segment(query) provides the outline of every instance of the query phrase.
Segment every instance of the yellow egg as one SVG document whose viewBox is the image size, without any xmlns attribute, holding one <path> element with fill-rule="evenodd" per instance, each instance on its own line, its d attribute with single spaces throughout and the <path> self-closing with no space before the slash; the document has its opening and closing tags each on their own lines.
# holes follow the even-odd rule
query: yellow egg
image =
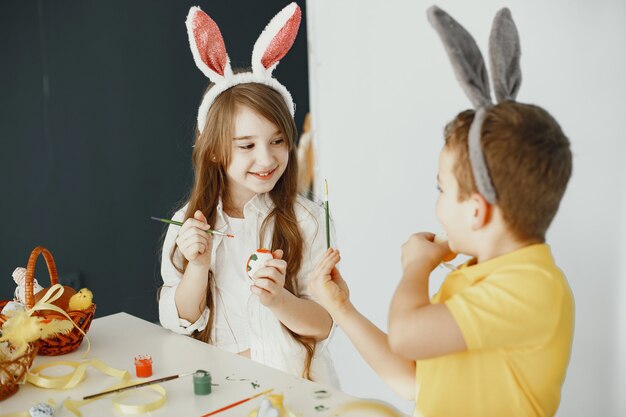
<svg viewBox="0 0 626 417">
<path fill-rule="evenodd" d="M 436 234 L 434 238 L 434 243 L 442 243 L 447 241 L 448 239 L 446 232 L 440 232 Z"/>
<path fill-rule="evenodd" d="M 435 235 L 433 242 L 437 244 L 448 242 L 448 237 L 446 232 L 440 232 Z M 457 254 L 453 252 L 450 252 L 444 256 L 443 261 L 446 262 L 453 260 L 457 255 Z"/>
</svg>

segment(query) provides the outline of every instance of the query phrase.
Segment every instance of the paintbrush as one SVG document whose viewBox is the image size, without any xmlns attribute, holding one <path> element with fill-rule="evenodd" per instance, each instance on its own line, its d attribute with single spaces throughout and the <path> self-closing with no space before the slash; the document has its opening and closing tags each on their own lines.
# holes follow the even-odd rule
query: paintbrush
<svg viewBox="0 0 626 417">
<path fill-rule="evenodd" d="M 177 226 L 181 226 L 184 224 L 180 222 L 167 219 L 154 217 L 151 216 L 151 219 L 165 223 L 170 224 L 172 224 Z M 208 232 L 206 233 L 212 234 L 229 237 L 230 238 L 234 238 L 235 236 L 234 235 L 210 229 L 205 231 Z"/>
<path fill-rule="evenodd" d="M 251 400 L 263 395 L 267 394 L 272 391 L 273 391 L 273 387 L 272 389 L 267 390 L 250 397 L 243 399 L 228 405 L 219 409 L 203 415 L 200 417 L 208 417 L 219 413 L 227 410 L 234 407 Z"/>
<path fill-rule="evenodd" d="M 325 199 L 324 203 L 325 215 L 326 237 L 327 245 L 327 249 L 330 248 L 330 234 L 329 213 L 328 192 L 328 184 L 326 179 L 325 182 Z"/>
<path fill-rule="evenodd" d="M 83 397 L 83 400 L 94 399 L 105 395 L 122 392 L 128 390 L 142 387 L 159 383 L 183 377 L 189 376 L 194 374 L 195 372 L 182 373 L 184 374 L 173 375 L 153 380 L 140 383 L 106 391 L 95 394 L 90 395 Z"/>
</svg>

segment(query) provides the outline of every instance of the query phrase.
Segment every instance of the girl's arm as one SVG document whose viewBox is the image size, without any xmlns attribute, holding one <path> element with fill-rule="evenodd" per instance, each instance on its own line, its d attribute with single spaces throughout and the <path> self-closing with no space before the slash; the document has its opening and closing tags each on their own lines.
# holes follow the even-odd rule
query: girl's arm
<svg viewBox="0 0 626 417">
<path fill-rule="evenodd" d="M 180 318 L 188 321 L 192 323 L 196 322 L 202 314 L 206 305 L 206 298 L 209 268 L 188 264 L 183 276 L 176 289 L 175 296 L 176 307 Z"/>
<path fill-rule="evenodd" d="M 333 322 L 329 313 L 322 307 L 314 301 L 297 297 L 283 288 L 283 295 L 281 303 L 271 308 L 272 311 L 281 322 L 283 324 L 292 331 L 300 335 L 313 338 L 317 341 L 325 340 L 329 336 Z"/>
<path fill-rule="evenodd" d="M 205 304 L 202 305 L 199 315 L 192 315 L 179 312 L 177 304 L 183 305 L 185 297 L 177 301 L 176 294 L 182 282 L 183 290 L 190 282 L 189 277 L 185 278 L 183 274 L 176 268 L 175 264 L 181 265 L 184 259 L 182 254 L 178 249 L 174 255 L 174 260 L 170 259 L 170 255 L 175 245 L 181 229 L 180 227 L 171 225 L 168 229 L 164 240 L 161 261 L 161 275 L 163 280 L 163 284 L 159 290 L 158 298 L 159 314 L 159 320 L 162 326 L 177 333 L 189 335 L 196 331 L 203 330 L 206 326 L 208 319 L 209 311 Z M 173 215 L 173 220 L 184 222 L 184 217 L 185 207 Z M 203 284 L 204 291 L 203 294 L 206 294 L 206 284 Z M 198 301 L 199 306 L 202 301 Z"/>
<path fill-rule="evenodd" d="M 199 319 L 205 309 L 209 270 L 211 262 L 212 236 L 206 233 L 209 228 L 205 216 L 198 209 L 194 214 L 194 218 L 187 219 L 181 227 L 176 240 L 179 250 L 188 261 L 187 267 L 180 282 L 176 288 L 175 297 L 175 302 L 180 318 L 193 323 Z"/>
<path fill-rule="evenodd" d="M 329 311 L 335 321 L 342 329 L 369 365 L 391 388 L 403 398 L 409 400 L 415 400 L 415 362 L 404 358 L 393 353 L 390 348 L 387 335 L 361 314 L 352 304 L 349 299 L 349 290 L 341 275 L 335 266 L 340 260 L 339 251 L 330 248 L 324 255 L 316 268 L 310 287 L 311 291 L 319 302 Z"/>
<path fill-rule="evenodd" d="M 314 301 L 297 297 L 284 288 L 287 264 L 282 258 L 283 250 L 277 250 L 273 253 L 274 259 L 267 261 L 266 266 L 258 270 L 255 274 L 254 285 L 251 286 L 251 291 L 259 297 L 261 303 L 272 310 L 279 321 L 292 331 L 302 336 L 311 337 L 318 341 L 326 339 L 330 333 L 333 321 L 327 311 Z"/>
</svg>

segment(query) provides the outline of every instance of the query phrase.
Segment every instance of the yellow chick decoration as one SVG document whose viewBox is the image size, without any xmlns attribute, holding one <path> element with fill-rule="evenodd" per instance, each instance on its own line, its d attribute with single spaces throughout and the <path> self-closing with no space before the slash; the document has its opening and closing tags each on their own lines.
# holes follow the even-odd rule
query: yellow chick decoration
<svg viewBox="0 0 626 417">
<path fill-rule="evenodd" d="M 83 288 L 80 290 L 69 299 L 68 311 L 77 310 L 85 310 L 89 308 L 92 304 L 93 298 L 93 294 L 88 288 Z"/>
<path fill-rule="evenodd" d="M 11 312 L 8 320 L 4 323 L 0 329 L 1 334 L 0 342 L 9 342 L 14 349 L 11 354 L 12 359 L 18 357 L 25 353 L 28 347 L 28 344 L 42 338 L 48 338 L 56 334 L 62 333 L 66 333 L 74 327 L 73 323 L 67 320 L 44 319 L 36 316 L 30 316 L 27 311 L 16 311 Z"/>
</svg>

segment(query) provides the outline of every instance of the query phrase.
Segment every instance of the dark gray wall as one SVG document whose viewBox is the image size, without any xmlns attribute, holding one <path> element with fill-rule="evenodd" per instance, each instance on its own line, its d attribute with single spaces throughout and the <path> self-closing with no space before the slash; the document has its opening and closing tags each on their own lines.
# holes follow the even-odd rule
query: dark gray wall
<svg viewBox="0 0 626 417">
<path fill-rule="evenodd" d="M 62 280 L 74 280 L 94 291 L 98 316 L 124 311 L 149 320 L 157 320 L 155 290 L 160 285 L 159 264 L 162 225 L 150 220 L 150 216 L 168 216 L 187 193 L 192 179 L 190 157 L 195 119 L 201 96 L 208 81 L 193 63 L 184 23 L 189 6 L 198 5 L 220 25 L 233 66 L 249 66 L 253 44 L 271 17 L 289 1 L 183 1 L 179 0 L 51 1 L 17 0 L 0 4 L 0 222 L 0 299 L 11 298 L 15 286 L 10 275 L 16 266 L 25 266 L 32 248 L 41 244 L 53 252 Z M 308 109 L 308 83 L 305 15 L 292 51 L 281 62 L 274 73 L 291 92 L 297 105 L 296 121 L 299 128 Z M 35 276 L 46 286 L 50 284 L 42 257 Z"/>
</svg>

